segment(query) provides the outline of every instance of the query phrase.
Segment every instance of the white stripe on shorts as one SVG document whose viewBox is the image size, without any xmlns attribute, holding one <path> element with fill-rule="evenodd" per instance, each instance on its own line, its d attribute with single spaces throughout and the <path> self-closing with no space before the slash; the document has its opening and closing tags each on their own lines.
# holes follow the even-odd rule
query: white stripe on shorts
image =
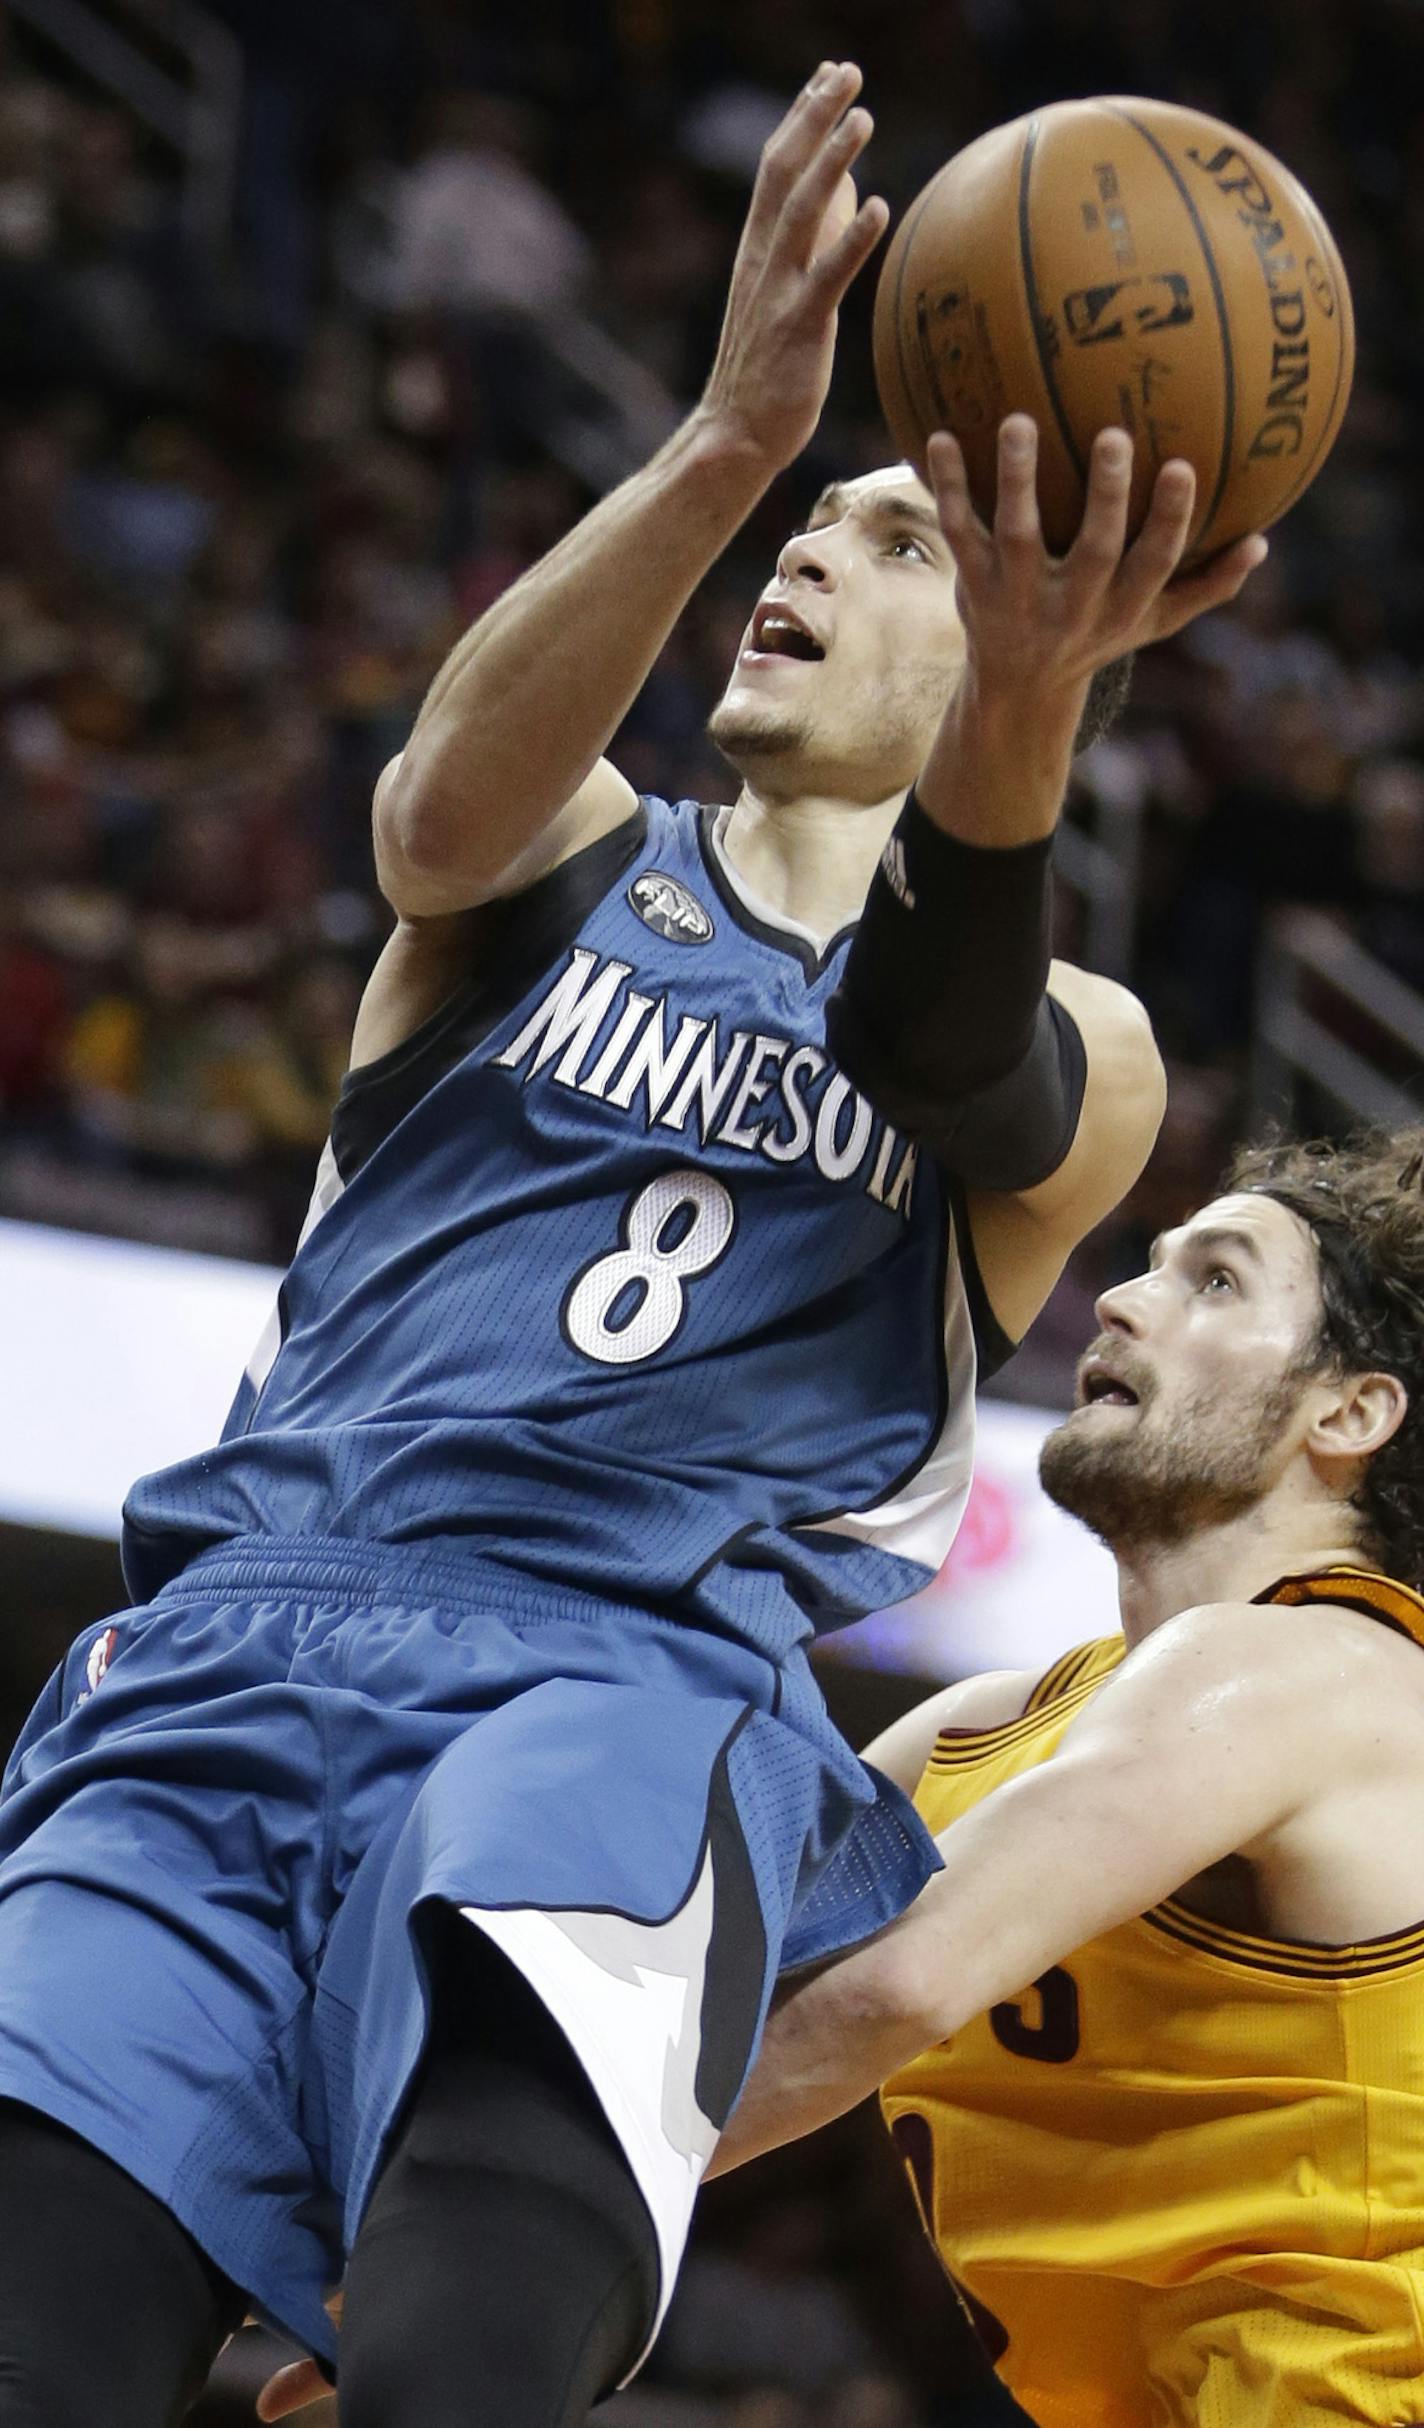
<svg viewBox="0 0 1424 2428">
<path fill-rule="evenodd" d="M 659 1925 L 608 1912 L 460 1909 L 508 1956 L 555 2017 L 583 2067 L 631 2166 L 654 2223 L 660 2260 L 660 2289 L 653 2329 L 628 2378 L 640 2369 L 665 2315 L 685 2247 L 696 2191 L 719 2134 L 695 2100 L 706 1968 L 714 1911 L 712 1854 L 709 1845 L 692 1892 L 677 1913 Z"/>
</svg>

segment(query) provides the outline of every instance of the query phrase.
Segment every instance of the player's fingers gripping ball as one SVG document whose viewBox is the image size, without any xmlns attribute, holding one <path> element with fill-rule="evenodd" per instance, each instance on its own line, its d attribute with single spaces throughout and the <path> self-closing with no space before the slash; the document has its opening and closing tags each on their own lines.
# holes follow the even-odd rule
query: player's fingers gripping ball
<svg viewBox="0 0 1424 2428">
<path fill-rule="evenodd" d="M 1343 420 L 1354 370 L 1354 332 L 1348 283 L 1332 236 L 1303 186 L 1266 149 L 1218 120 L 1165 102 L 1115 98 L 1058 103 L 985 134 L 945 166 L 906 211 L 883 263 L 875 312 L 875 369 L 884 411 L 897 446 L 923 470 L 928 435 L 945 427 L 959 440 L 977 513 L 993 521 L 999 425 L 1015 410 L 1031 414 L 1039 433 L 1038 491 L 1045 541 L 1065 553 L 1082 520 L 1094 436 L 1116 424 L 1135 441 L 1126 537 L 1141 531 L 1161 464 L 1180 456 L 1196 471 L 1196 496 L 1182 564 L 1190 566 L 1278 520 L 1320 470 Z"/>
</svg>

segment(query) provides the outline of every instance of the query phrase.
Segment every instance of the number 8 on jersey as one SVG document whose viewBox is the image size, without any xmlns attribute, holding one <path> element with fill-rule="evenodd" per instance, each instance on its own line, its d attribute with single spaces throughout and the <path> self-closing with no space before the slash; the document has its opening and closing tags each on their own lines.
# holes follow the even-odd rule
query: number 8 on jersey
<svg viewBox="0 0 1424 2428">
<path fill-rule="evenodd" d="M 627 1365 L 647 1360 L 668 1346 L 681 1328 L 686 1312 L 685 1282 L 710 1270 L 726 1252 L 735 1230 L 735 1211 L 729 1190 L 711 1174 L 693 1167 L 660 1174 L 630 1199 L 620 1228 L 625 1245 L 588 1265 L 570 1288 L 562 1315 L 567 1336 L 581 1353 L 602 1364 Z"/>
</svg>

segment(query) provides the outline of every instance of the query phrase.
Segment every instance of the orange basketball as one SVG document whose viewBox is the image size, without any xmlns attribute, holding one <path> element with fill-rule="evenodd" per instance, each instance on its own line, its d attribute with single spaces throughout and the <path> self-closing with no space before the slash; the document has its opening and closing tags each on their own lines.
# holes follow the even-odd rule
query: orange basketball
<svg viewBox="0 0 1424 2428">
<path fill-rule="evenodd" d="M 1039 426 L 1039 501 L 1048 545 L 1066 549 L 1081 520 L 1090 443 L 1103 426 L 1123 426 L 1136 442 L 1129 529 L 1141 527 L 1158 466 L 1175 455 L 1193 463 L 1198 489 L 1187 555 L 1198 560 L 1279 519 L 1319 471 L 1340 428 L 1353 377 L 1354 333 L 1348 283 L 1331 233 L 1304 188 L 1267 150 L 1222 122 L 1167 102 L 1112 97 L 1055 104 L 988 132 L 947 163 L 905 213 L 884 261 L 875 304 L 874 355 L 880 398 L 896 445 L 922 468 L 927 435 L 944 426 L 960 439 L 978 512 L 993 514 L 998 424 L 1009 411 L 1027 411 Z"/>
</svg>

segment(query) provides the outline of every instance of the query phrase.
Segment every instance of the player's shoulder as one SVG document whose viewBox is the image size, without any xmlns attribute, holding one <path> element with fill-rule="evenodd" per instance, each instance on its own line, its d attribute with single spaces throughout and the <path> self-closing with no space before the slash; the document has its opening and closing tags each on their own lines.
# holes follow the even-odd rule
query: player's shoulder
<svg viewBox="0 0 1424 2428">
<path fill-rule="evenodd" d="M 1154 1683 L 1180 1703 L 1229 1696 L 1238 1706 L 1252 1697 L 1279 1715 L 1296 1706 L 1317 1715 L 1326 1700 L 1346 1695 L 1356 1685 L 1388 1677 L 1403 1664 L 1412 1684 L 1416 1662 L 1420 1686 L 1424 1689 L 1421 1647 L 1368 1608 L 1322 1591 L 1307 1598 L 1224 1599 L 1192 1605 L 1166 1620 L 1133 1649 L 1124 1671 L 1131 1679 Z"/>
</svg>

